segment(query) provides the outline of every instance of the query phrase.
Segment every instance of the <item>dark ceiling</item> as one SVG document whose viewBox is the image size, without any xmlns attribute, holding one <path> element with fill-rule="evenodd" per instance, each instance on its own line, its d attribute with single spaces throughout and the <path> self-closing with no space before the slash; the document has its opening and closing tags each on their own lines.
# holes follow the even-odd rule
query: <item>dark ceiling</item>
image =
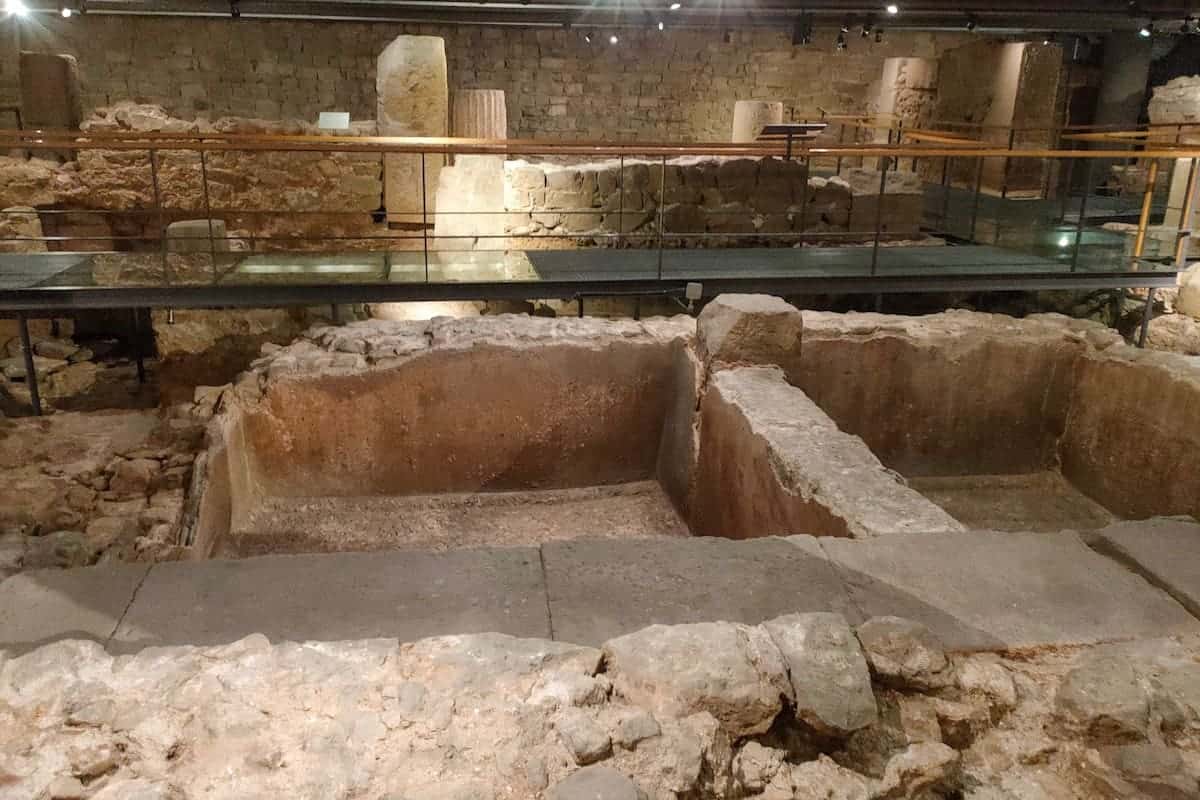
<svg viewBox="0 0 1200 800">
<path fill-rule="evenodd" d="M 1048 31 L 1101 33 L 1119 30 L 1134 30 L 1150 22 L 1162 33 L 1175 33 L 1200 14 L 1200 2 L 1128 2 L 1124 0 L 1070 0 L 1045 3 L 1005 0 L 955 0 L 951 2 L 898 2 L 899 12 L 888 14 L 885 0 L 877 4 L 849 0 L 813 0 L 809 2 L 782 2 L 778 0 L 681 0 L 677 9 L 671 9 L 671 0 L 507 0 L 449 0 L 429 2 L 410 0 L 109 0 L 24 0 L 32 10 L 57 14 L 64 4 L 96 14 L 174 15 L 230 17 L 235 8 L 242 18 L 407 21 L 467 24 L 556 25 L 654 25 L 661 21 L 676 26 L 780 25 L 793 23 L 799 16 L 811 14 L 816 26 L 869 22 L 892 29 L 963 30 L 971 20 L 980 32 L 1009 33 Z"/>
</svg>

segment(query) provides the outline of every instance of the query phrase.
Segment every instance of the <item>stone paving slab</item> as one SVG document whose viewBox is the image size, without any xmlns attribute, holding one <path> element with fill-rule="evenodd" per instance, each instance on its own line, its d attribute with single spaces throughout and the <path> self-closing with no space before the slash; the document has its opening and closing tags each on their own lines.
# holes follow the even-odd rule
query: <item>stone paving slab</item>
<svg viewBox="0 0 1200 800">
<path fill-rule="evenodd" d="M 1143 521 L 1123 522 L 1086 534 L 1085 538 L 1094 549 L 1113 558 L 1164 590 L 1192 613 L 1200 617 L 1200 524 L 1190 518 L 1157 518 Z"/>
<path fill-rule="evenodd" d="M 15 655 L 51 642 L 66 639 L 90 639 L 103 643 L 110 638 L 151 566 L 147 564 L 119 564 L 108 566 L 69 570 L 48 570 L 20 573 L 0 582 L 0 647 Z"/>
<path fill-rule="evenodd" d="M 494 631 L 521 637 L 549 638 L 550 630 L 538 549 L 528 547 L 444 552 L 386 552 L 269 556 L 245 559 L 165 563 L 152 568 L 110 643 L 111 650 L 125 652 L 147 646 L 182 644 L 208 645 L 230 642 L 255 632 L 277 640 L 334 640 L 384 637 L 410 641 L 430 636 Z"/>
<path fill-rule="evenodd" d="M 1184 632 L 1200 632 L 1200 623 L 1172 598 L 1122 566 L 1090 550 L 1075 533 L 968 532 L 964 533 L 895 535 L 866 541 L 827 538 L 820 540 L 862 614 L 899 616 L 921 621 L 938 634 L 950 649 L 968 650 L 1093 643 L 1108 640 L 1162 636 Z"/>
<path fill-rule="evenodd" d="M 714 537 L 682 539 L 609 540 L 586 539 L 544 544 L 542 552 L 555 639 L 596 647 L 609 639 L 654 624 L 673 624 L 721 620 L 755 624 L 789 612 L 834 611 L 845 614 L 853 622 L 860 622 L 838 578 L 814 537 L 800 536 L 789 539 L 765 538 L 738 541 Z"/>
</svg>

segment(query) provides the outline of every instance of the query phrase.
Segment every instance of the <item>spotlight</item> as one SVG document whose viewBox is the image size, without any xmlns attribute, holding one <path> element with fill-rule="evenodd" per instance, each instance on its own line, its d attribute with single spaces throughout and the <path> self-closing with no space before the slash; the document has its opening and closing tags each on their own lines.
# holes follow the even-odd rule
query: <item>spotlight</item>
<svg viewBox="0 0 1200 800">
<path fill-rule="evenodd" d="M 72 17 L 74 12 L 70 7 L 65 6 L 61 8 L 60 14 L 63 18 L 68 19 Z"/>
<path fill-rule="evenodd" d="M 239 19 L 241 16 L 241 11 L 240 6 L 238 0 L 231 0 L 230 5 L 230 12 L 231 18 L 235 19 Z"/>
<path fill-rule="evenodd" d="M 29 10 L 22 0 L 5 0 L 5 10 L 7 14 L 20 17 L 28 16 Z"/>
<path fill-rule="evenodd" d="M 877 28 L 875 32 L 875 43 L 882 43 L 883 39 L 883 29 Z"/>
<path fill-rule="evenodd" d="M 1186 34 L 1195 34 L 1200 33 L 1200 19 L 1190 17 L 1185 19 L 1181 25 L 1180 32 Z"/>
<path fill-rule="evenodd" d="M 1140 27 L 1138 31 L 1139 36 L 1145 38 L 1150 38 L 1153 34 L 1153 23 L 1148 23 Z"/>
<path fill-rule="evenodd" d="M 1043 45 L 1048 45 L 1056 43 L 1057 38 L 1056 33 L 1050 32 L 1044 35 L 1042 42 Z"/>
<path fill-rule="evenodd" d="M 885 7 L 886 12 L 890 15 L 895 15 L 899 13 L 899 6 L 894 4 L 890 4 Z"/>
<path fill-rule="evenodd" d="M 619 43 L 619 38 L 616 34 L 612 34 L 609 38 L 609 42 L 611 45 L 615 45 Z"/>
<path fill-rule="evenodd" d="M 592 37 L 587 33 L 583 33 L 583 38 L 586 43 L 591 43 L 592 39 Z"/>
<path fill-rule="evenodd" d="M 977 28 L 977 21 L 974 16 L 969 16 L 966 23 L 966 30 L 969 32 L 975 32 Z"/>
<path fill-rule="evenodd" d="M 679 10 L 682 4 L 679 2 L 672 2 L 669 7 L 669 10 L 674 11 Z"/>
<path fill-rule="evenodd" d="M 657 24 L 657 29 L 662 32 L 665 28 L 664 22 L 660 20 Z"/>
</svg>

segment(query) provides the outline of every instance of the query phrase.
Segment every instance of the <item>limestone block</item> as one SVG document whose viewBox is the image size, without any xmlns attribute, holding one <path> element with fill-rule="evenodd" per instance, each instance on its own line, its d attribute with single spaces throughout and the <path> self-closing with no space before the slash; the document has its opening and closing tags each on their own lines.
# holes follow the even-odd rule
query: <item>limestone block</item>
<svg viewBox="0 0 1200 800">
<path fill-rule="evenodd" d="M 1179 275 L 1179 290 L 1174 309 L 1179 313 L 1187 315 L 1196 319 L 1200 319 L 1200 264 L 1189 268 Z"/>
<path fill-rule="evenodd" d="M 435 244 L 444 249 L 456 250 L 471 249 L 491 249 L 499 246 L 499 242 L 489 237 L 501 237 L 505 231 L 505 218 L 504 165 L 502 156 L 471 155 L 458 157 L 454 166 L 443 168 L 440 173 L 437 194 L 437 213 L 434 218 Z M 453 237 L 450 241 L 438 242 L 439 237 Z"/>
<path fill-rule="evenodd" d="M 211 220 L 211 232 L 212 242 L 210 242 L 210 221 L 205 219 L 183 220 L 171 223 L 167 226 L 165 234 L 167 240 L 166 245 L 168 253 L 209 253 L 214 249 L 218 252 L 228 252 L 230 248 L 230 241 L 227 237 L 225 220 L 215 219 Z"/>
<path fill-rule="evenodd" d="M 752 101 L 736 101 L 734 109 L 732 135 L 731 142 L 752 142 L 756 140 L 764 125 L 781 123 L 783 119 L 783 106 L 781 102 L 750 100 Z"/>
<path fill-rule="evenodd" d="M 21 101 L 22 121 L 26 128 L 45 128 L 61 130 L 77 130 L 83 118 L 78 65 L 75 56 L 32 52 L 20 52 Z"/>
<path fill-rule="evenodd" d="M 378 57 L 376 81 L 378 129 L 382 136 L 445 137 L 448 131 L 448 102 L 447 71 L 444 41 L 441 37 L 400 35 Z M 385 200 L 389 221 L 409 224 L 420 223 L 429 217 L 422 215 L 434 212 L 440 170 L 445 163 L 441 155 L 392 154 L 385 157 Z M 422 157 L 424 162 L 425 181 L 422 186 Z"/>
<path fill-rule="evenodd" d="M 454 99 L 452 113 L 452 132 L 455 137 L 500 140 L 507 139 L 507 116 L 504 90 L 484 89 L 468 89 L 456 92 Z"/>
<path fill-rule="evenodd" d="M 0 211 L 0 252 L 10 253 L 23 252 L 46 252 L 48 248 L 46 241 L 36 241 L 44 235 L 40 217 L 33 208 L 26 206 L 15 206 Z"/>
<path fill-rule="evenodd" d="M 799 350 L 803 327 L 803 319 L 801 311 L 781 299 L 770 295 L 742 294 L 722 294 L 708 303 L 698 317 L 697 328 L 700 350 L 705 359 L 728 363 L 773 364 L 787 363 Z"/>
<path fill-rule="evenodd" d="M 699 207 L 693 204 L 677 203 L 663 207 L 663 226 L 665 234 L 705 233 L 707 226 L 707 217 Z"/>
<path fill-rule="evenodd" d="M 736 234 L 754 233 L 757 229 L 754 210 L 745 204 L 738 202 L 731 202 L 706 210 L 706 215 L 708 219 L 707 227 L 710 232 Z"/>
</svg>

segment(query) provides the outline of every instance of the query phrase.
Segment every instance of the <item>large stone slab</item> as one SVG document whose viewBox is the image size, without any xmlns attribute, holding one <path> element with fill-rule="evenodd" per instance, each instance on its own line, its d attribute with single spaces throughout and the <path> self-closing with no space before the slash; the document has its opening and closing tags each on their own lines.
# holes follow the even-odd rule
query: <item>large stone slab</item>
<svg viewBox="0 0 1200 800">
<path fill-rule="evenodd" d="M 112 636 L 150 567 L 144 564 L 124 564 L 81 569 L 33 571 L 15 575 L 0 583 L 0 649 L 13 654 L 22 653 L 48 643 L 65 639 L 88 639 L 104 643 Z"/>
<path fill-rule="evenodd" d="M 544 545 L 542 549 L 554 639 L 593 646 L 654 624 L 724 621 L 755 624 L 792 612 L 837 611 L 853 622 L 862 621 L 813 537 L 793 537 L 789 540 L 766 538 L 740 542 L 717 538 L 625 540 L 621 541 L 586 539 Z"/>
<path fill-rule="evenodd" d="M 1190 518 L 1161 518 L 1141 521 L 1121 522 L 1091 533 L 1087 537 L 1089 544 L 1098 551 L 1114 558 L 1167 592 L 1193 614 L 1200 617 L 1200 524 Z"/>
<path fill-rule="evenodd" d="M 855 605 L 867 616 L 900 616 L 924 623 L 952 650 L 1014 648 L 1076 644 L 1200 631 L 1200 623 L 1172 598 L 1123 567 L 1091 551 L 1076 534 L 1068 532 L 1049 534 L 1023 533 L 965 532 L 890 536 L 865 542 L 827 538 L 819 542 L 848 588 Z M 808 553 L 809 542 L 799 542 Z"/>
<path fill-rule="evenodd" d="M 378 132 L 381 136 L 444 137 L 448 131 L 449 104 L 445 47 L 442 37 L 401 35 L 391 42 L 378 57 L 376 79 Z M 446 160 L 441 155 L 391 154 L 385 156 L 385 200 L 389 221 L 410 224 L 433 222 L 427 215 L 434 212 L 439 173 Z"/>
<path fill-rule="evenodd" d="M 153 645 L 227 643 L 256 632 L 274 640 L 341 640 L 380 637 L 409 641 L 437 635 L 497 632 L 523 637 L 550 637 L 538 551 L 532 548 L 498 548 L 440 553 L 394 553 L 273 556 L 236 560 L 159 564 L 150 573 L 112 641 L 114 650 L 127 651 Z"/>
</svg>

